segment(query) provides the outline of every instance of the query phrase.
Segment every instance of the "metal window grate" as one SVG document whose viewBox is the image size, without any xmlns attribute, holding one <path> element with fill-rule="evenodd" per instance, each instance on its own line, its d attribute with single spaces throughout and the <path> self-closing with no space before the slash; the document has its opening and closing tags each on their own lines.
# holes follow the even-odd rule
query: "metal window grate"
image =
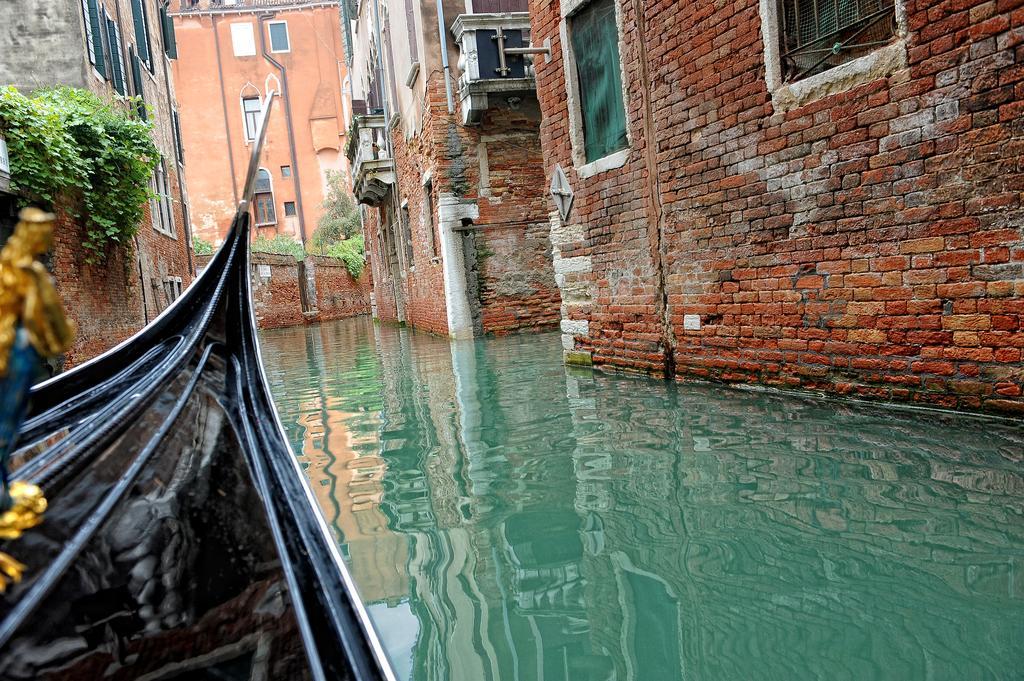
<svg viewBox="0 0 1024 681">
<path fill-rule="evenodd" d="M 895 0 L 779 0 L 780 35 L 783 75 L 786 81 L 797 80 L 829 69 L 863 55 L 891 41 L 896 33 Z"/>
</svg>

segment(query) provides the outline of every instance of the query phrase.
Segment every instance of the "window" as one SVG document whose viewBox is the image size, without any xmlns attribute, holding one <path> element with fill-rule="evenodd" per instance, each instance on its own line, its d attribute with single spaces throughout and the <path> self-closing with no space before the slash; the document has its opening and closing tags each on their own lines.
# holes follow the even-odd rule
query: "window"
<svg viewBox="0 0 1024 681">
<path fill-rule="evenodd" d="M 261 98 L 253 96 L 251 97 L 244 97 L 242 100 L 242 107 L 244 120 L 245 136 L 247 141 L 254 141 L 259 130 L 262 109 Z"/>
<path fill-rule="evenodd" d="M 175 236 L 175 232 L 173 219 L 172 200 L 167 175 L 165 161 L 161 159 L 154 174 L 153 181 L 153 190 L 155 197 L 151 202 L 151 212 L 154 229 L 169 236 Z"/>
<path fill-rule="evenodd" d="M 288 201 L 284 203 L 284 213 L 286 217 L 292 217 L 296 216 L 296 203 L 292 201 Z"/>
<path fill-rule="evenodd" d="M 88 57 L 96 72 L 102 78 L 107 78 L 104 48 L 104 40 L 101 23 L 102 21 L 98 4 L 98 0 L 81 0 L 85 23 Z"/>
<path fill-rule="evenodd" d="M 253 26 L 249 21 L 245 23 L 235 23 L 231 24 L 231 34 L 233 50 L 234 55 L 238 57 L 249 56 L 255 56 L 256 54 Z"/>
<path fill-rule="evenodd" d="M 148 34 L 148 18 L 144 0 L 131 0 L 137 53 L 140 62 L 143 64 L 152 72 L 153 68 L 151 54 L 150 44 Z"/>
<path fill-rule="evenodd" d="M 165 277 L 163 284 L 164 292 L 167 299 L 168 305 L 179 297 L 180 297 L 182 289 L 182 281 L 181 277 Z"/>
<path fill-rule="evenodd" d="M 432 257 L 437 257 L 438 253 L 435 229 L 433 204 L 432 189 L 432 179 L 427 179 L 423 185 L 423 223 L 428 229 Z"/>
<path fill-rule="evenodd" d="M 176 39 L 173 21 L 170 15 L 167 7 L 161 4 L 159 8 L 161 29 L 165 54 L 171 59 L 177 59 Z"/>
<path fill-rule="evenodd" d="M 267 23 L 270 42 L 271 52 L 290 52 L 290 46 L 287 22 L 283 21 L 276 21 Z"/>
<path fill-rule="evenodd" d="M 280 167 L 281 173 L 282 178 L 290 178 L 292 175 L 291 166 L 285 165 Z"/>
<path fill-rule="evenodd" d="M 594 0 L 570 18 L 571 42 L 574 57 L 582 118 L 584 155 L 587 164 L 628 147 L 618 44 L 618 29 L 616 19 L 615 0 Z"/>
<path fill-rule="evenodd" d="M 119 29 L 116 23 L 108 14 L 106 20 L 106 24 L 107 50 L 110 56 L 111 76 L 111 81 L 116 92 L 121 95 L 125 95 L 127 91 L 126 88 L 122 44 Z"/>
<path fill-rule="evenodd" d="M 260 168 L 257 173 L 254 189 L 253 205 L 254 219 L 256 225 L 261 226 L 275 224 L 276 220 L 275 206 L 270 173 L 265 168 Z"/>
<path fill-rule="evenodd" d="M 779 0 L 779 45 L 783 80 L 791 82 L 819 73 L 864 55 L 889 42 L 895 37 L 897 29 L 894 0 Z"/>
</svg>

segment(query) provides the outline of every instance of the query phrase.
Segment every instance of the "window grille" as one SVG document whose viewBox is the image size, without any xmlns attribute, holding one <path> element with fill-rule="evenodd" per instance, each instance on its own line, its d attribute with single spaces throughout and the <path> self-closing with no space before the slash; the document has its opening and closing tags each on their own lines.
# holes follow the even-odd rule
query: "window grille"
<svg viewBox="0 0 1024 681">
<path fill-rule="evenodd" d="M 788 81 L 798 80 L 824 71 L 866 54 L 890 42 L 896 34 L 895 0 L 778 0 L 783 78 Z"/>
</svg>

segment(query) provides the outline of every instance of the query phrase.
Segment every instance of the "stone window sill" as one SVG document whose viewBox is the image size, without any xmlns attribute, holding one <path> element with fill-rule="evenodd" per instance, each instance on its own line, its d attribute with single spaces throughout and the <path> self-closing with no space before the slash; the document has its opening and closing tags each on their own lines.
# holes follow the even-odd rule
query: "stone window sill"
<svg viewBox="0 0 1024 681">
<path fill-rule="evenodd" d="M 905 40 L 901 39 L 887 46 L 823 72 L 792 83 L 787 83 L 771 87 L 773 106 L 776 112 L 785 112 L 802 106 L 830 95 L 839 93 L 890 75 L 907 66 L 907 50 Z"/>
<path fill-rule="evenodd" d="M 581 179 L 586 179 L 592 177 L 598 174 L 622 167 L 626 162 L 628 158 L 630 150 L 627 148 L 618 151 L 596 160 L 577 167 L 577 173 Z"/>
</svg>

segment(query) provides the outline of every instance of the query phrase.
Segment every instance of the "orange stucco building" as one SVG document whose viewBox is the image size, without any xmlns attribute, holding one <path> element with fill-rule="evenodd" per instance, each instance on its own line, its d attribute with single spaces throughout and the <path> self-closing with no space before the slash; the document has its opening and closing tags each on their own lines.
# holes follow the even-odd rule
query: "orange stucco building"
<svg viewBox="0 0 1024 681">
<path fill-rule="evenodd" d="M 274 100 L 253 207 L 257 235 L 289 234 L 303 242 L 311 237 L 321 215 L 329 171 L 341 172 L 346 179 L 344 91 L 347 81 L 337 2 L 316 0 L 173 0 L 172 4 L 179 58 L 174 64 L 185 154 L 193 233 L 210 242 L 222 241 L 243 191 L 244 179 L 262 104 L 271 89 L 281 95 Z"/>
</svg>

